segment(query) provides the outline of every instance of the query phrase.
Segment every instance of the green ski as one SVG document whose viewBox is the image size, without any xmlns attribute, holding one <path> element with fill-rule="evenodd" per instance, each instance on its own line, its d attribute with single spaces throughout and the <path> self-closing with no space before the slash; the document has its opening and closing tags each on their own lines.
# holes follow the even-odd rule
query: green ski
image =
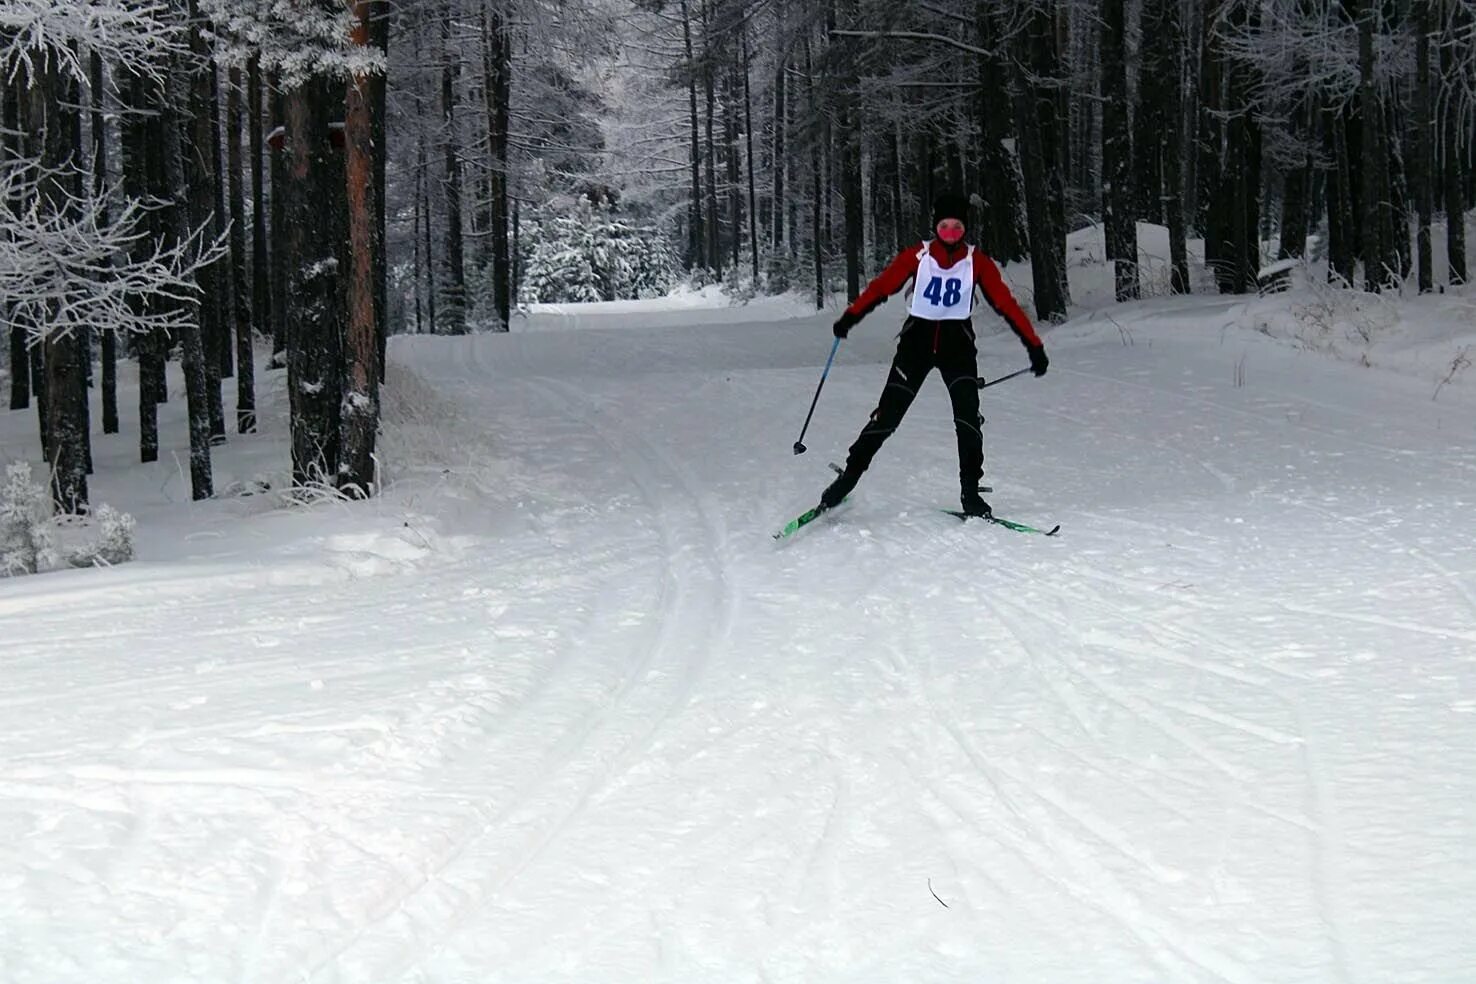
<svg viewBox="0 0 1476 984">
<path fill-rule="evenodd" d="M 778 532 L 772 536 L 777 540 L 785 540 L 830 510 L 818 505 L 808 510 L 789 522 Z M 843 504 L 848 500 L 844 499 L 837 506 Z"/>
<path fill-rule="evenodd" d="M 1046 536 L 1054 536 L 1058 534 L 1061 527 L 1057 524 L 1048 530 L 1044 530 L 1020 523 L 1000 518 L 996 516 L 986 516 L 971 517 L 960 510 L 942 509 L 940 511 L 964 521 L 971 519 L 983 519 L 991 523 L 1017 532 L 1038 534 Z"/>
</svg>

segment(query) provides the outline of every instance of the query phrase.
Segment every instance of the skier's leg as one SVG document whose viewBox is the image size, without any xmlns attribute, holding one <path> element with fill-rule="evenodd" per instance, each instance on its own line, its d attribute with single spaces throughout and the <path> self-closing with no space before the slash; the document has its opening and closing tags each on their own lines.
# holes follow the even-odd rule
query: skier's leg
<svg viewBox="0 0 1476 984">
<path fill-rule="evenodd" d="M 915 331 L 903 335 L 878 404 L 858 437 L 849 450 L 846 469 L 858 475 L 866 470 L 882 445 L 898 427 L 917 394 L 931 367 L 931 354 L 923 338 L 915 337 L 925 333 Z"/>
<path fill-rule="evenodd" d="M 983 476 L 983 454 L 976 349 L 971 330 L 966 329 L 954 332 L 941 353 L 939 361 L 940 374 L 948 388 L 953 410 L 958 449 L 961 491 L 976 494 Z"/>
<path fill-rule="evenodd" d="M 853 489 L 886 439 L 895 431 L 914 399 L 931 366 L 930 333 L 904 330 L 878 405 L 849 451 L 844 470 L 822 496 L 822 505 L 833 507 Z M 920 339 L 922 334 L 929 334 L 929 339 Z"/>
</svg>

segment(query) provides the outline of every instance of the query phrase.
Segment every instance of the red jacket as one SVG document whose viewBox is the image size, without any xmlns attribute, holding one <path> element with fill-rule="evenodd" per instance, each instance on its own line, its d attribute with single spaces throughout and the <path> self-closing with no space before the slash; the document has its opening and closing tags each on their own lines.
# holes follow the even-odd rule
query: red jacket
<svg viewBox="0 0 1476 984">
<path fill-rule="evenodd" d="M 1036 347 L 1042 344 L 1028 317 L 1012 296 L 998 268 L 992 259 L 976 248 L 973 255 L 974 281 L 994 311 L 1003 318 L 1027 347 Z M 847 310 L 857 318 L 863 317 L 889 297 L 900 291 L 915 277 L 919 264 L 918 255 L 923 246 L 920 242 L 903 250 L 865 289 Z M 934 238 L 929 247 L 930 254 L 941 265 L 948 268 L 962 259 L 969 246 L 963 239 L 951 247 Z"/>
</svg>

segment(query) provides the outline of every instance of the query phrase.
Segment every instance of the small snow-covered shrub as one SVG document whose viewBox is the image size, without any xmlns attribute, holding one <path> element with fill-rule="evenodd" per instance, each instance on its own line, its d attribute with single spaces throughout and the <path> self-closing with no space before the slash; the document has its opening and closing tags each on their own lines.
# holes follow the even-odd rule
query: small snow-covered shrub
<svg viewBox="0 0 1476 984">
<path fill-rule="evenodd" d="M 99 530 L 96 540 L 69 554 L 68 563 L 74 567 L 88 567 L 111 566 L 131 561 L 135 555 L 134 539 L 136 523 L 132 516 L 118 511 L 105 504 L 98 507 L 92 516 Z"/>
<path fill-rule="evenodd" d="M 17 462 L 7 467 L 4 485 L 0 485 L 0 578 L 40 573 L 62 566 L 81 567 L 111 566 L 132 560 L 135 555 L 135 519 L 103 503 L 88 518 L 69 517 L 73 522 L 63 533 L 93 529 L 96 535 L 82 546 L 63 549 L 56 541 L 57 518 L 52 515 L 50 499 L 44 487 L 33 481 L 29 463 Z"/>
<path fill-rule="evenodd" d="M 50 528 L 50 505 L 44 489 L 33 482 L 29 463 L 15 462 L 7 467 L 4 485 L 0 487 L 0 577 L 33 574 L 52 566 L 56 559 Z"/>
</svg>

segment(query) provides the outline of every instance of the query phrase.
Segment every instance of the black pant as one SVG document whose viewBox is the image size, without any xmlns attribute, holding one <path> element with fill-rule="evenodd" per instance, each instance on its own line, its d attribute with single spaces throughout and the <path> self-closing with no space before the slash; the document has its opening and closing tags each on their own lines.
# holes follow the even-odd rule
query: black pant
<svg viewBox="0 0 1476 984">
<path fill-rule="evenodd" d="M 975 492 L 982 481 L 983 457 L 975 337 L 969 320 L 937 321 L 909 317 L 904 324 L 896 353 L 879 404 L 849 452 L 846 470 L 853 483 L 869 466 L 876 453 L 898 427 L 931 369 L 936 367 L 948 389 L 953 409 L 958 448 L 961 489 Z"/>
</svg>

